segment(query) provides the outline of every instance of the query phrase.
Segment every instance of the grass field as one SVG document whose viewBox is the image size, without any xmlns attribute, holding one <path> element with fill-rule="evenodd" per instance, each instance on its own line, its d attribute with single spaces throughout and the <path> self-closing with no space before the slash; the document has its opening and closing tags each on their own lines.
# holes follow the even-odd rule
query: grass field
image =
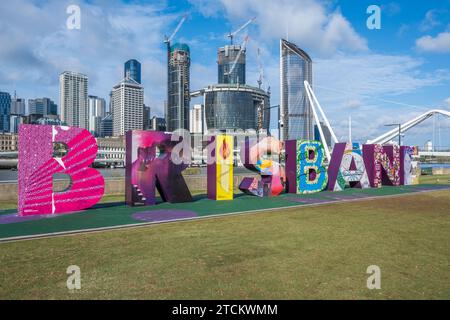
<svg viewBox="0 0 450 320">
<path fill-rule="evenodd" d="M 239 215 L 121 230 L 0 244 L 0 299 L 32 298 L 43 299 L 114 299 L 118 298 L 147 299 L 389 299 L 450 299 L 450 191 L 437 191 L 397 197 L 292 209 L 247 215 Z M 81 269 L 81 290 L 69 291 L 66 287 L 66 267 L 77 264 Z M 378 265 L 381 269 L 381 290 L 369 290 L 366 286 L 368 265 Z M 449 179 L 441 176 L 440 184 Z"/>
</svg>

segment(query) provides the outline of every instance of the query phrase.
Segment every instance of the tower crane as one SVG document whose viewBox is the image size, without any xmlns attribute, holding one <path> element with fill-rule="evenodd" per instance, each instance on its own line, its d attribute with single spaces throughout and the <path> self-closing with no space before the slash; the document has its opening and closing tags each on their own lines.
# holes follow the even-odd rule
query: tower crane
<svg viewBox="0 0 450 320">
<path fill-rule="evenodd" d="M 261 59 L 261 55 L 260 48 L 258 48 L 257 51 L 257 60 L 259 73 L 259 77 L 257 81 L 259 89 L 261 89 L 261 86 L 263 82 L 263 79 L 265 79 L 264 74 L 264 72 Z"/>
<path fill-rule="evenodd" d="M 171 41 L 177 33 L 187 18 L 188 14 L 186 13 L 182 18 L 178 24 L 176 28 L 173 33 L 172 33 L 170 37 L 165 36 L 164 44 L 165 42 L 169 47 Z"/>
<path fill-rule="evenodd" d="M 230 76 L 234 70 L 237 63 L 243 51 L 245 51 L 247 43 L 249 39 L 248 34 L 244 39 L 243 44 L 242 42 L 241 48 L 234 61 L 233 62 L 232 66 L 229 71 L 224 74 Z"/>
<path fill-rule="evenodd" d="M 234 36 L 245 28 L 250 24 L 256 20 L 256 17 L 253 17 L 253 18 L 249 20 L 235 31 L 231 33 L 230 33 L 226 36 L 230 38 L 230 44 L 233 45 L 233 40 Z"/>
</svg>

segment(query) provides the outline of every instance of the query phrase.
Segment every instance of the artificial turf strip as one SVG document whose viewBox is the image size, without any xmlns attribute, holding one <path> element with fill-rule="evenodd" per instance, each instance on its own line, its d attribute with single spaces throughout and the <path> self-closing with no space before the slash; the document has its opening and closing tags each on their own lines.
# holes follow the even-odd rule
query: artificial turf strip
<svg viewBox="0 0 450 320">
<path fill-rule="evenodd" d="M 353 299 L 450 299 L 450 246 L 450 191 L 444 190 L 368 201 L 344 202 L 306 208 L 299 207 L 249 215 L 238 215 L 133 229 L 128 229 L 0 244 L 0 299 Z M 81 290 L 69 290 L 66 286 L 67 276 L 66 271 L 69 265 L 78 265 L 81 271 Z M 381 289 L 369 290 L 366 285 L 368 275 L 366 271 L 369 265 L 378 265 L 381 271 Z"/>
<path fill-rule="evenodd" d="M 144 206 L 130 207 L 120 203 L 111 203 L 99 204 L 88 210 L 70 214 L 57 215 L 49 218 L 6 224 L 0 224 L 0 240 L 13 237 L 32 236 L 53 233 L 67 232 L 145 223 L 132 218 L 133 213 L 163 209 L 176 210 L 187 210 L 196 212 L 199 217 L 249 211 L 254 211 L 289 207 L 310 204 L 314 204 L 314 199 L 329 202 L 342 202 L 350 199 L 333 199 L 333 196 L 342 195 L 364 195 L 372 197 L 402 194 L 420 191 L 447 188 L 449 186 L 433 185 L 413 185 L 415 186 L 386 187 L 375 189 L 349 189 L 339 192 L 324 192 L 304 195 L 288 194 L 283 194 L 277 197 L 262 198 L 241 194 L 237 195 L 233 201 L 213 201 L 208 199 L 203 195 L 194 196 L 194 202 L 173 204 L 169 203 L 161 203 L 155 206 Z M 6 211 L 11 214 L 10 210 Z"/>
</svg>

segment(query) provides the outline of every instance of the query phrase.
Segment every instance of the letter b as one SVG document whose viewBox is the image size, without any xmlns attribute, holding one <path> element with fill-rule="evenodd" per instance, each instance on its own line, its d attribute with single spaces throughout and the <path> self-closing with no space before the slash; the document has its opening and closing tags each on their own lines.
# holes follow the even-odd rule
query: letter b
<svg viewBox="0 0 450 320">
<path fill-rule="evenodd" d="M 95 159 L 97 152 L 97 146 L 95 138 L 85 129 L 72 127 L 39 125 L 21 125 L 19 129 L 19 152 L 18 207 L 19 215 L 54 214 L 81 210 L 91 207 L 100 200 L 104 192 L 104 179 L 98 171 L 89 167 Z M 69 175 L 71 179 L 70 187 L 62 192 L 53 192 L 53 175 L 57 173 L 63 173 Z M 53 145 L 58 141 L 68 146 L 68 153 L 61 158 L 53 156 Z"/>
</svg>

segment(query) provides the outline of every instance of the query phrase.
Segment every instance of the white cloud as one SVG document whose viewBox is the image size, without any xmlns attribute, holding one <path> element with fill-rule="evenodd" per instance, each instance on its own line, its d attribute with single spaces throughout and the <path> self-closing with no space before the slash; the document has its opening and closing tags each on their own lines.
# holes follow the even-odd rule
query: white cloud
<svg viewBox="0 0 450 320">
<path fill-rule="evenodd" d="M 442 32 L 435 37 L 429 36 L 431 35 L 424 36 L 416 40 L 416 46 L 418 50 L 427 52 L 444 53 L 450 53 L 450 32 Z"/>
<path fill-rule="evenodd" d="M 426 107 L 419 107 L 405 104 L 401 104 L 401 95 L 412 94 L 424 88 L 439 85 L 450 79 L 450 72 L 441 70 L 437 72 L 424 73 L 419 70 L 425 61 L 409 56 L 381 55 L 368 53 L 356 55 L 339 55 L 329 59 L 316 59 L 313 67 L 314 73 L 313 88 L 323 108 L 330 119 L 338 137 L 346 138 L 348 129 L 348 116 L 352 115 L 354 136 L 364 142 L 368 139 L 372 139 L 385 131 L 384 124 L 394 120 L 404 122 L 425 111 Z M 400 101 L 396 105 L 391 101 Z"/>
<path fill-rule="evenodd" d="M 450 108 L 450 97 L 446 99 L 445 102 L 448 108 L 449 106 Z"/>
<path fill-rule="evenodd" d="M 253 16 L 257 17 L 255 23 L 258 27 L 258 41 L 262 42 L 282 38 L 288 38 L 313 53 L 328 56 L 334 54 L 337 50 L 350 51 L 367 51 L 367 41 L 355 31 L 349 22 L 338 9 L 333 11 L 326 5 L 320 1 L 306 0 L 269 0 L 265 1 L 255 0 L 242 1 L 238 0 L 221 0 L 222 6 L 215 8 L 222 9 L 235 28 Z M 205 5 L 205 0 L 190 0 L 198 9 Z"/>
<path fill-rule="evenodd" d="M 0 60 L 2 64 L 2 74 L 0 78 L 0 85 L 11 91 L 17 89 L 19 95 L 26 98 L 36 97 L 46 95 L 58 102 L 58 76 L 64 69 L 85 73 L 89 78 L 89 93 L 107 98 L 112 87 L 123 78 L 123 62 L 134 57 L 142 63 L 142 79 L 145 90 L 145 103 L 151 106 L 161 114 L 166 93 L 165 48 L 162 42 L 164 34 L 179 16 L 168 14 L 162 14 L 163 5 L 155 4 L 146 5 L 134 4 L 125 4 L 121 1 L 111 0 L 107 4 L 103 1 L 80 2 L 81 14 L 81 30 L 67 30 L 66 25 L 67 14 L 66 9 L 67 3 L 54 0 L 38 3 L 29 1 L 19 0 L 12 3 L 0 2 L 0 42 L 9 44 L 0 46 Z"/>
<path fill-rule="evenodd" d="M 358 108 L 362 106 L 362 102 L 358 99 L 350 99 L 346 101 L 345 100 L 344 105 L 349 108 L 354 109 Z"/>
</svg>

